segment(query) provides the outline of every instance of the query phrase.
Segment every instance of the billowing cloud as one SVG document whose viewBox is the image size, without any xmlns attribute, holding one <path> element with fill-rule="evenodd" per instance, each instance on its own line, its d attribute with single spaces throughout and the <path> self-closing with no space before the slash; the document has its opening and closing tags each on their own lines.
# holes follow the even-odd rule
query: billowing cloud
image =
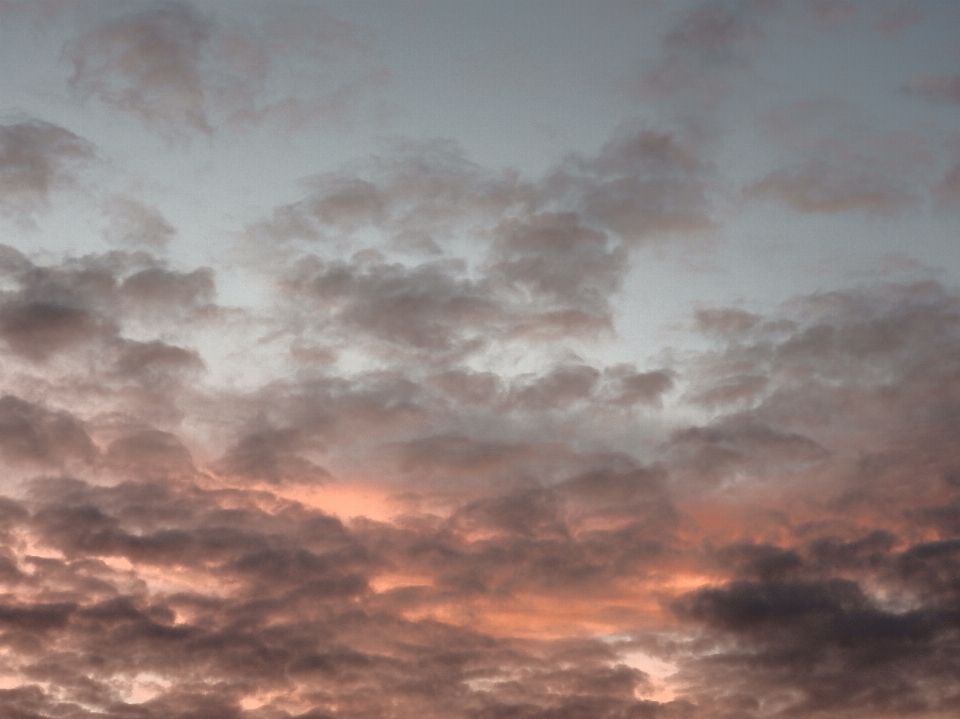
<svg viewBox="0 0 960 719">
<path fill-rule="evenodd" d="M 944 244 L 959 181 L 951 130 L 934 127 L 945 111 L 868 81 L 931 125 L 868 116 L 861 96 L 824 96 L 824 79 L 782 67 L 803 39 L 851 60 L 842 37 L 874 59 L 908 37 L 909 3 L 718 1 L 591 8 L 570 46 L 594 50 L 592 35 L 652 42 L 653 56 L 624 55 L 627 74 L 644 67 L 644 107 L 604 114 L 541 166 L 516 151 L 516 168 L 496 168 L 494 133 L 470 135 L 468 113 L 450 106 L 451 139 L 417 137 L 414 103 L 439 93 L 384 20 L 394 10 L 340 6 L 344 21 L 309 3 L 238 6 L 228 14 L 200 1 L 27 6 L 0 0 L 0 12 L 19 28 L 44 15 L 27 42 L 63 49 L 74 97 L 42 66 L 20 69 L 15 102 L 76 113 L 97 148 L 62 126 L 21 119 L 0 128 L 4 237 L 0 258 L 0 716 L 123 719 L 947 719 L 960 710 L 960 296 Z M 389 38 L 382 51 L 396 66 L 402 122 L 382 115 L 380 152 L 347 163 L 341 159 L 371 128 L 325 131 L 323 120 L 363 118 L 386 73 L 369 21 Z M 443 13 L 412 13 L 396 26 L 422 38 L 430 66 L 484 57 Z M 547 18 L 526 5 L 510 10 L 518 28 L 566 32 L 572 8 L 558 5 Z M 806 242 L 829 259 L 857 245 L 857 264 L 835 260 L 863 284 L 844 288 L 837 276 L 803 274 L 816 259 Z M 476 109 L 497 118 L 497 140 L 525 136 L 504 112 L 506 96 L 478 95 Z M 863 267 L 928 268 L 939 281 L 881 282 Z M 672 267 L 664 256 L 710 245 L 709 268 Z M 566 101 L 596 101 L 572 72 Z M 636 12 L 653 19 L 638 36 L 624 25 Z M 68 205 L 57 201 L 97 161 Z M 753 77 L 772 93 L 739 93 Z M 888 38 L 864 24 L 889 18 Z"/>
<path fill-rule="evenodd" d="M 309 179 L 310 194 L 298 202 L 277 207 L 270 217 L 247 228 L 252 251 L 270 267 L 285 266 L 283 289 L 309 303 L 309 317 L 301 314 L 290 325 L 296 332 L 370 338 L 409 350 L 460 355 L 485 351 L 493 341 L 553 341 L 561 337 L 596 336 L 612 330 L 611 302 L 629 269 L 630 253 L 647 245 L 682 241 L 700 237 L 714 228 L 707 192 L 708 166 L 671 133 L 634 128 L 619 132 L 593 157 L 571 156 L 537 182 L 510 172 L 495 172 L 474 164 L 453 144 L 400 145 L 392 155 L 373 158 L 366 167 Z M 344 260 L 346 247 L 354 253 Z"/>
<path fill-rule="evenodd" d="M 660 371 L 566 363 L 537 376 L 477 372 L 462 366 L 458 354 L 437 354 L 426 373 L 384 353 L 385 368 L 340 378 L 319 368 L 299 378 L 268 379 L 254 391 L 221 390 L 181 405 L 181 422 L 158 427 L 147 390 L 128 397 L 122 422 L 68 403 L 74 389 L 51 404 L 11 394 L 0 400 L 0 453 L 25 484 L 5 497 L 0 612 L 8 687 L 0 702 L 10 712 L 56 713 L 81 705 L 112 715 L 315 716 L 442 713 L 448 716 L 760 717 L 769 705 L 801 715 L 893 716 L 947 712 L 955 695 L 959 456 L 949 438 L 957 414 L 958 297 L 937 284 L 926 284 L 810 296 L 773 316 L 705 306 L 694 317 L 714 348 Z M 100 336 L 117 348 L 115 374 L 176 394 L 179 373 L 202 368 L 201 354 L 157 339 L 122 339 L 128 301 L 202 307 L 214 291 L 210 275 L 161 269 L 94 271 L 91 264 L 43 268 L 10 251 L 6 264 L 23 285 L 12 301 L 18 309 L 35 292 L 101 319 Z M 341 306 L 343 328 L 433 350 L 431 326 L 469 327 L 469 315 L 447 314 L 456 284 L 411 310 L 388 291 L 381 307 L 361 312 L 357 297 L 375 298 L 406 276 L 375 262 L 369 268 L 316 264 L 309 275 L 321 302 Z M 673 419 L 673 429 L 631 452 L 607 438 L 611 422 L 636 422 L 667 398 L 712 412 L 703 424 Z M 7 340 L 8 351 L 35 362 L 80 354 L 93 334 L 55 333 L 38 314 Z M 639 651 L 675 667 L 669 700 L 631 657 Z M 205 427 L 206 443 L 189 438 L 187 426 Z M 424 273 L 410 287 L 431 290 Z"/>
</svg>

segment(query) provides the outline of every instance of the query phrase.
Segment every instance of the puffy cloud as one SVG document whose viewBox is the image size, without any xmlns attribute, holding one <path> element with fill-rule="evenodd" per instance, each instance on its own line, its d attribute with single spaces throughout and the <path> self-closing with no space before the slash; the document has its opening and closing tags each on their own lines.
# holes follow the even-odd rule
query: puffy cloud
<svg viewBox="0 0 960 719">
<path fill-rule="evenodd" d="M 153 361 L 178 363 L 173 354 L 162 351 L 162 344 L 151 345 L 152 351 L 121 341 L 121 330 L 124 319 L 148 314 L 157 317 L 196 318 L 212 311 L 213 284 L 209 270 L 203 269 L 182 273 L 165 269 L 148 256 L 117 254 L 91 256 L 56 266 L 35 265 L 15 249 L 4 247 L 4 263 L 0 270 L 15 288 L 0 293 L 0 338 L 12 352 L 38 362 L 76 346 L 104 342 L 122 349 L 124 356 L 117 361 L 128 370 L 141 369 Z"/>
<path fill-rule="evenodd" d="M 52 411 L 39 405 L 31 403 L 12 395 L 0 396 L 0 446 L 3 459 L 7 461 L 36 463 L 42 465 L 57 466 L 70 459 L 89 462 L 96 457 L 97 451 L 82 423 L 66 411 Z"/>
<path fill-rule="evenodd" d="M 353 170 L 310 179 L 304 199 L 276 208 L 270 217 L 247 228 L 252 250 L 265 271 L 283 273 L 283 290 L 310 303 L 310 317 L 296 312 L 288 327 L 304 337 L 337 334 L 390 343 L 384 351 L 414 351 L 448 356 L 481 353 L 494 344 L 510 341 L 549 343 L 568 337 L 594 336 L 612 330 L 611 302 L 629 269 L 630 251 L 649 244 L 682 241 L 713 229 L 705 179 L 710 169 L 673 134 L 633 128 L 620 132 L 593 157 L 571 156 L 537 182 L 508 171 L 497 173 L 470 162 L 451 143 L 406 144 Z"/>
<path fill-rule="evenodd" d="M 694 318 L 716 346 L 685 364 L 653 371 L 565 362 L 541 374 L 512 377 L 463 368 L 454 355 L 432 368 L 395 367 L 343 376 L 315 374 L 264 382 L 257 390 L 222 389 L 190 405 L 189 424 L 153 427 L 145 398 L 128 404 L 126 419 L 82 418 L 65 410 L 11 395 L 0 400 L 0 452 L 30 488 L 0 502 L 0 581 L 15 592 L 0 596 L 4 672 L 17 683 L 0 695 L 3 710 L 49 714 L 81 704 L 111 716 L 315 716 L 440 713 L 446 716 L 759 717 L 772 705 L 802 715 L 895 716 L 949 711 L 955 686 L 959 456 L 949 440 L 957 411 L 957 297 L 936 284 L 812 296 L 771 317 L 722 308 L 701 308 Z M 707 423 L 678 425 L 662 444 L 616 451 L 609 429 L 651 411 L 665 397 L 713 407 Z M 4 263 L 34 282 L 108 308 L 137 270 L 97 283 L 78 266 L 42 269 L 10 252 Z M 123 340 L 114 371 L 139 376 L 198 367 L 198 354 L 163 342 Z M 638 647 L 676 665 L 672 700 L 655 700 L 655 680 L 629 662 Z M 212 279 L 181 272 L 159 296 L 189 295 L 187 305 L 208 301 Z M 343 504 L 359 486 L 364 476 L 361 504 L 344 515 Z M 213 445 L 183 441 L 205 426 Z M 757 390 L 736 392 L 746 377 L 757 378 Z"/>
<path fill-rule="evenodd" d="M 133 113 L 150 126 L 165 128 L 185 128 L 207 132 L 212 131 L 207 119 L 199 65 L 201 49 L 212 33 L 212 22 L 185 3 L 166 2 L 144 10 L 120 15 L 81 37 L 69 52 L 75 68 L 71 82 L 121 110 Z"/>
<path fill-rule="evenodd" d="M 705 189 L 710 167 L 674 134 L 642 128 L 618 133 L 603 146 L 595 158 L 570 158 L 547 181 L 547 187 L 556 195 L 582 213 L 586 222 L 595 223 L 618 234 L 629 245 L 638 245 L 679 236 L 702 233 L 713 227 Z"/>
</svg>

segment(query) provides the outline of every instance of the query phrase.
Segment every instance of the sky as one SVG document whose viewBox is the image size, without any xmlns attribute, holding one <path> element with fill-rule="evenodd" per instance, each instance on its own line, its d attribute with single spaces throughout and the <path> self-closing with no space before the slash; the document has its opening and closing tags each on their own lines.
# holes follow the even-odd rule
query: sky
<svg viewBox="0 0 960 719">
<path fill-rule="evenodd" d="M 493 0 L 293 1 L 0 0 L 0 716 L 21 719 L 943 719 L 960 715 L 960 5 L 952 0 Z"/>
</svg>

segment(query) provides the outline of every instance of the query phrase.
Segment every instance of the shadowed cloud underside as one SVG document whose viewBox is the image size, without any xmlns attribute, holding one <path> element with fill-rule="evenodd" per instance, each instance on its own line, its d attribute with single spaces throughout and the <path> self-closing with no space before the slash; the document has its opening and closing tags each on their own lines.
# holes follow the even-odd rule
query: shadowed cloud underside
<svg viewBox="0 0 960 719">
<path fill-rule="evenodd" d="M 603 3 L 587 18 L 576 5 L 523 3 L 465 6 L 473 31 L 440 4 L 382 7 L 332 3 L 0 2 L 0 19 L 37 43 L 8 75 L 0 144 L 0 715 L 17 719 L 946 719 L 960 712 L 960 273 L 955 259 L 960 153 L 956 67 L 919 60 L 918 40 L 937 44 L 937 28 L 960 20 L 948 3 L 746 0 Z M 842 96 L 813 55 L 791 75 L 797 38 L 842 54 L 844 43 L 897 61 L 882 83 L 849 61 L 864 95 Z M 488 101 L 504 125 L 471 124 L 439 98 L 438 62 L 464 83 L 464 104 L 510 63 L 518 65 Z M 594 130 L 550 116 L 552 59 L 579 102 L 596 104 Z M 491 160 L 511 132 L 561 143 L 552 157 L 506 165 Z M 642 33 L 642 50 L 625 50 L 623 27 Z M 559 43 L 578 35 L 596 62 Z M 532 35 L 520 42 L 491 6 Z M 541 99 L 517 96 L 536 77 Z"/>
</svg>

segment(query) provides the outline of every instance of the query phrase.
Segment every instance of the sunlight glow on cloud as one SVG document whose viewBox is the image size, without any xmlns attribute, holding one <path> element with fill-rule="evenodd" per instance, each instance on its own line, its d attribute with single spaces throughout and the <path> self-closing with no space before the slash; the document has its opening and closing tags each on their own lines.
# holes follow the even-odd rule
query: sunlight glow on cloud
<svg viewBox="0 0 960 719">
<path fill-rule="evenodd" d="M 615 3 L 384 3 L 145 0 L 54 2 L 0 1 L 0 717 L 35 719 L 944 719 L 960 710 L 960 256 L 956 251 L 960 145 L 956 124 L 958 11 L 954 3 L 740 0 Z"/>
</svg>

